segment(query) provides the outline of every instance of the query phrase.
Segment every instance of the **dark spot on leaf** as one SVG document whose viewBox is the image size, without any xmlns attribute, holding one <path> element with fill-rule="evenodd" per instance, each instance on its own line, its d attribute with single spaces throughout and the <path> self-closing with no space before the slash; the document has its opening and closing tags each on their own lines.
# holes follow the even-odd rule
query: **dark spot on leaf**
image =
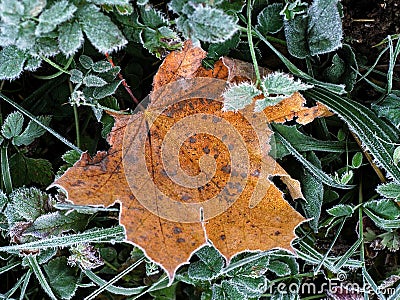
<svg viewBox="0 0 400 300">
<path fill-rule="evenodd" d="M 182 229 L 178 227 L 174 227 L 173 229 L 173 233 L 176 234 L 182 233 Z"/>
<path fill-rule="evenodd" d="M 203 148 L 203 152 L 206 154 L 209 154 L 210 152 L 210 150 L 208 146 L 207 146 Z"/>
<path fill-rule="evenodd" d="M 227 174 L 230 174 L 231 170 L 231 166 L 230 165 L 226 165 L 222 167 L 221 170 L 223 172 Z"/>
<path fill-rule="evenodd" d="M 190 143 L 195 143 L 196 142 L 196 138 L 192 137 L 190 137 L 189 140 Z"/>
<path fill-rule="evenodd" d="M 278 236 L 282 233 L 279 231 L 275 231 L 274 234 L 276 236 Z"/>
<path fill-rule="evenodd" d="M 226 238 L 226 236 L 225 235 L 221 235 L 220 238 L 223 242 Z"/>
<path fill-rule="evenodd" d="M 177 241 L 177 243 L 184 243 L 185 241 L 185 239 L 183 238 L 179 238 L 175 241 Z"/>
<path fill-rule="evenodd" d="M 181 200 L 183 201 L 187 201 L 191 199 L 192 197 L 189 195 L 182 195 Z"/>
</svg>

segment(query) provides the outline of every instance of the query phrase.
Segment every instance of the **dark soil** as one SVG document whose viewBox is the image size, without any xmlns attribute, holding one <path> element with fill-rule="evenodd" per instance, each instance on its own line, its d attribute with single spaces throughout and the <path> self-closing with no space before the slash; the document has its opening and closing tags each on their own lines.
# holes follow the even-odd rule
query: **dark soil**
<svg viewBox="0 0 400 300">
<path fill-rule="evenodd" d="M 389 35 L 400 33 L 400 0 L 342 0 L 344 15 L 343 26 L 345 37 L 345 42 L 349 44 L 354 48 L 356 52 L 365 56 L 368 58 L 368 63 L 373 63 L 379 53 L 379 49 L 371 47 L 379 43 Z"/>
</svg>

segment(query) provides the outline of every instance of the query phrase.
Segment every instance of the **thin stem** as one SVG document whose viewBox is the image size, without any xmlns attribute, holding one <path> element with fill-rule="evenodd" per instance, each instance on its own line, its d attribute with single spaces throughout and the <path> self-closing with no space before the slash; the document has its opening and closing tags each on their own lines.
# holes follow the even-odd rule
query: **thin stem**
<svg viewBox="0 0 400 300">
<path fill-rule="evenodd" d="M 79 118 L 79 116 L 77 106 L 76 104 L 73 104 L 74 119 L 75 123 L 76 141 L 77 147 L 80 148 L 81 144 L 80 135 Z M 69 81 L 68 83 L 70 91 L 70 93 L 73 93 L 73 88 L 71 82 Z"/>
<path fill-rule="evenodd" d="M 22 113 L 28 117 L 34 122 L 61 141 L 63 143 L 69 147 L 75 150 L 79 153 L 82 153 L 83 151 L 56 132 L 51 128 L 47 126 L 46 127 L 43 123 L 36 119 L 36 117 L 34 116 L 28 111 L 1 93 L 0 94 L 0 98 L 2 99 L 17 109 Z"/>
<path fill-rule="evenodd" d="M 41 57 L 42 59 L 49 64 L 58 70 L 63 73 L 69 74 L 70 73 L 63 68 L 49 59 L 49 58 L 42 56 Z"/>
<path fill-rule="evenodd" d="M 135 97 L 132 91 L 129 86 L 126 82 L 126 81 L 123 77 L 121 73 L 118 73 L 118 77 L 119 77 L 121 81 L 122 79 L 122 83 L 125 89 L 135 104 L 138 105 L 139 103 L 138 99 Z M 115 65 L 111 57 L 110 57 L 107 52 L 105 55 L 110 64 L 114 67 Z"/>
<path fill-rule="evenodd" d="M 261 78 L 259 70 L 253 43 L 252 36 L 251 16 L 252 4 L 252 0 L 248 0 L 247 3 L 247 34 L 249 47 L 251 56 L 254 67 L 256 78 L 256 86 L 259 86 L 261 83 Z"/>
<path fill-rule="evenodd" d="M 362 202 L 363 204 L 362 184 L 362 180 L 360 180 L 359 191 L 359 201 L 358 214 L 359 212 L 358 218 L 359 218 L 358 222 L 359 228 L 358 227 L 359 233 L 359 239 L 361 240 L 360 249 L 360 260 L 363 266 L 362 268 L 365 268 L 365 254 L 363 232 L 363 209 Z M 369 299 L 368 297 L 368 293 L 364 291 L 364 299 Z M 366 282 L 364 276 L 363 277 L 363 282 L 364 286 L 366 286 Z"/>
<path fill-rule="evenodd" d="M 37 75 L 33 74 L 34 77 L 39 79 L 46 80 L 54 79 L 55 78 L 66 72 L 65 72 L 71 64 L 73 60 L 73 56 L 72 55 L 65 65 L 63 69 L 51 75 L 44 75 L 46 76 Z M 67 72 L 68 74 L 70 73 L 68 72 Z"/>
</svg>

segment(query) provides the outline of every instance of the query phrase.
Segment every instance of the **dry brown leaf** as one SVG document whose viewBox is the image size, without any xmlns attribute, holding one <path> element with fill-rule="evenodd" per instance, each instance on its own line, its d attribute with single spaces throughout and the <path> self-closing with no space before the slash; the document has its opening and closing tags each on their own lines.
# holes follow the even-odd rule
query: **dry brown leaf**
<svg viewBox="0 0 400 300">
<path fill-rule="evenodd" d="M 218 61 L 213 70 L 206 70 L 200 64 L 206 53 L 187 41 L 183 50 L 171 53 L 164 61 L 154 79 L 150 103 L 146 110 L 138 112 L 131 116 L 114 115 L 115 124 L 108 138 L 110 149 L 106 152 L 99 152 L 92 158 L 85 152 L 79 161 L 54 183 L 67 191 L 68 199 L 79 205 L 99 205 L 106 206 L 121 202 L 120 223 L 125 227 L 127 241 L 143 249 L 147 257 L 159 264 L 165 269 L 171 280 L 180 265 L 187 263 L 194 251 L 210 240 L 228 261 L 237 253 L 247 250 L 267 250 L 278 247 L 292 251 L 291 242 L 295 237 L 294 228 L 305 219 L 285 201 L 282 194 L 269 179 L 273 176 L 280 176 L 294 199 L 302 197 L 299 182 L 291 178 L 268 154 L 270 148 L 269 143 L 272 133 L 268 127 L 268 121 L 275 120 L 281 122 L 297 117 L 301 122 L 320 114 L 318 108 L 305 108 L 303 98 L 296 95 L 286 100 L 292 107 L 269 108 L 266 114 L 253 112 L 251 107 L 240 113 L 222 112 L 221 94 L 229 82 L 252 79 L 249 64 L 227 59 Z"/>
</svg>

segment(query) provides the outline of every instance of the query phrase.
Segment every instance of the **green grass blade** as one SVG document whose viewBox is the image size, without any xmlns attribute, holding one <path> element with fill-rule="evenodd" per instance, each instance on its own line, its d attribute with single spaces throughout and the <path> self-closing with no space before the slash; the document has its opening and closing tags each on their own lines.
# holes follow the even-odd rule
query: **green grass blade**
<svg viewBox="0 0 400 300">
<path fill-rule="evenodd" d="M 6 146 L 2 146 L 0 152 L 1 150 L 1 156 L 0 154 L 1 162 L 1 168 L 2 178 L 4 185 L 4 186 L 6 193 L 11 193 L 12 191 L 12 182 L 10 172 L 8 156 L 7 151 L 8 151 L 8 147 Z"/>
<path fill-rule="evenodd" d="M 325 184 L 332 187 L 343 189 L 350 189 L 354 187 L 353 185 L 346 185 L 338 183 L 331 177 L 315 166 L 308 161 L 291 145 L 289 141 L 284 138 L 283 136 L 278 133 L 275 133 L 275 137 L 286 147 L 291 154 L 295 156 L 295 158 L 299 160 L 308 171 L 316 178 Z"/>
<path fill-rule="evenodd" d="M 378 298 L 382 300 L 386 300 L 385 296 L 382 294 L 382 290 L 381 292 L 378 287 L 369 274 L 366 270 L 365 267 L 363 267 L 362 272 L 364 280 L 368 283 L 369 286 L 374 292 L 378 297 Z"/>
<path fill-rule="evenodd" d="M 14 268 L 20 265 L 22 263 L 20 262 L 15 262 L 8 264 L 5 266 L 1 268 L 0 269 L 0 274 L 2 274 L 12 270 Z"/>
<path fill-rule="evenodd" d="M 399 167 L 393 164 L 392 157 L 394 150 L 394 144 L 398 141 L 399 135 L 399 131 L 387 124 L 375 115 L 371 110 L 352 100 L 345 98 L 339 96 L 326 90 L 319 88 L 315 88 L 304 92 L 305 96 L 320 102 L 324 104 L 341 118 L 343 119 L 353 133 L 359 138 L 363 145 L 373 156 L 377 165 L 385 170 L 388 176 L 400 183 L 400 171 Z"/>
<path fill-rule="evenodd" d="M 341 268 L 345 265 L 346 261 L 355 253 L 361 244 L 362 243 L 362 239 L 358 239 L 346 252 L 346 253 L 342 255 L 340 259 L 338 260 L 334 266 L 335 270 L 338 272 L 339 272 Z"/>
<path fill-rule="evenodd" d="M 2 99 L 14 107 L 29 118 L 47 131 L 59 140 L 72 149 L 73 149 L 80 153 L 83 153 L 83 151 L 73 144 L 49 127 L 45 125 L 34 117 L 31 113 L 16 103 L 12 100 L 1 93 L 0 94 L 0 98 Z"/>
<path fill-rule="evenodd" d="M 27 258 L 28 263 L 31 269 L 35 275 L 44 291 L 48 294 L 51 299 L 57 300 L 57 299 L 47 281 L 37 261 L 36 256 L 32 255 L 28 255 Z"/>
<path fill-rule="evenodd" d="M 99 278 L 102 282 L 99 288 L 95 291 L 85 298 L 85 300 L 89 300 L 93 299 L 99 295 L 99 294 L 105 290 L 107 290 L 110 292 L 116 291 L 121 292 L 125 292 L 121 295 L 129 296 L 138 294 L 143 291 L 146 287 L 141 287 L 130 289 L 123 289 L 122 291 L 122 288 L 117 289 L 117 288 L 113 286 L 113 284 L 133 270 L 143 262 L 145 258 L 143 257 L 137 261 L 127 268 L 122 272 L 116 276 L 111 280 L 107 282 Z M 93 275 L 97 276 L 93 273 L 89 275 Z M 86 275 L 87 275 L 86 271 L 84 271 Z M 113 291 L 110 289 L 113 288 Z M 86 270 L 90 272 L 92 271 Z M 128 292 L 128 294 L 124 293 Z"/>
<path fill-rule="evenodd" d="M 43 249 L 59 247 L 66 247 L 80 243 L 109 242 L 115 243 L 113 242 L 121 241 L 125 239 L 125 235 L 124 230 L 122 226 L 115 227 L 103 229 L 98 229 L 76 234 L 67 235 L 63 236 L 50 238 L 28 243 L 10 246 L 6 246 L 0 247 L 0 252 L 13 252 L 23 250 Z"/>
<path fill-rule="evenodd" d="M 23 300 L 25 295 L 28 284 L 30 280 L 30 278 L 32 274 L 32 270 L 29 269 L 26 274 L 25 279 L 24 277 L 24 282 L 21 288 L 20 300 Z"/>
</svg>

